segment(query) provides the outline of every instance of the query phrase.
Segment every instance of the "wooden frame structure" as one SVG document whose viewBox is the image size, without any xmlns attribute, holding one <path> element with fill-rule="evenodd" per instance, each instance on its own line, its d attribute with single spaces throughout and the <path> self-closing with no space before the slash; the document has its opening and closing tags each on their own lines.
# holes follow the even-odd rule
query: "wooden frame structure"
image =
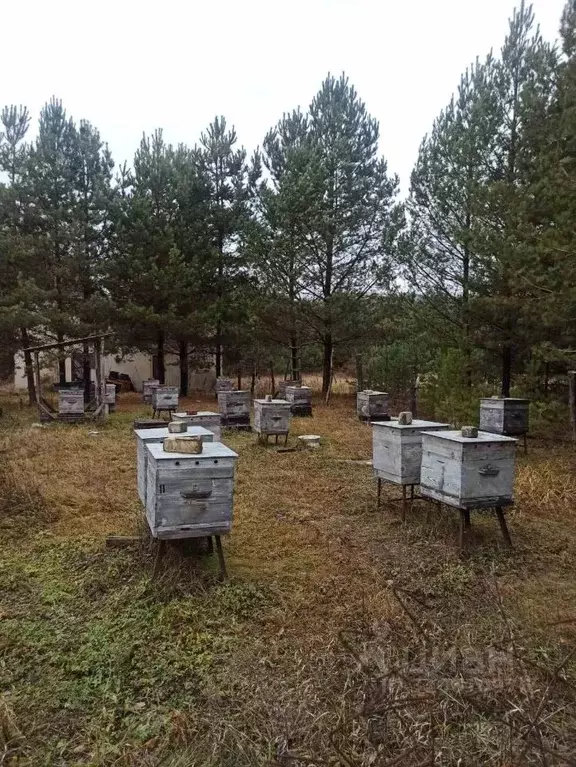
<svg viewBox="0 0 576 767">
<path fill-rule="evenodd" d="M 54 411 L 50 404 L 42 397 L 42 387 L 39 358 L 40 352 L 55 349 L 61 349 L 79 344 L 89 345 L 93 347 L 95 362 L 96 383 L 95 388 L 95 409 L 86 416 L 92 419 L 101 418 L 107 418 L 109 409 L 106 400 L 106 383 L 103 364 L 104 356 L 104 339 L 113 334 L 108 332 L 60 342 L 55 342 L 29 347 L 22 352 L 30 352 L 34 358 L 34 378 L 37 396 L 37 403 L 41 420 L 59 420 L 59 413 Z"/>
</svg>

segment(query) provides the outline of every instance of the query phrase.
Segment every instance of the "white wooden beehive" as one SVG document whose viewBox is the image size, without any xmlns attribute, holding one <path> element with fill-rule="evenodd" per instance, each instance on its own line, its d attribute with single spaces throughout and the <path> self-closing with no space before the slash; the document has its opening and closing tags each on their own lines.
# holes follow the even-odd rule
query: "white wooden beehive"
<svg viewBox="0 0 576 767">
<path fill-rule="evenodd" d="M 292 415 L 312 415 L 312 391 L 309 387 L 303 386 L 287 386 L 285 390 L 286 393 L 285 398 L 290 403 Z"/>
<path fill-rule="evenodd" d="M 370 420 L 388 416 L 388 393 L 370 390 L 365 390 L 357 393 L 357 415 L 362 420 Z"/>
<path fill-rule="evenodd" d="M 293 386 L 298 384 L 298 380 L 294 379 L 281 379 L 278 385 L 279 399 L 286 399 L 286 386 Z"/>
<path fill-rule="evenodd" d="M 58 412 L 62 415 L 84 415 L 84 393 L 83 389 L 63 389 L 58 391 Z"/>
<path fill-rule="evenodd" d="M 147 444 L 162 444 L 164 440 L 169 434 L 168 427 L 164 428 L 144 429 L 138 429 L 134 431 L 137 442 L 137 481 L 138 495 L 142 503 L 146 505 L 146 467 L 147 454 L 145 448 Z M 203 427 L 195 426 L 188 426 L 186 434 L 190 435 L 201 436 L 204 441 L 209 442 L 214 441 L 214 434 Z"/>
<path fill-rule="evenodd" d="M 517 398 L 493 398 L 481 398 L 480 413 L 480 431 L 511 436 L 521 436 L 528 433 L 529 417 L 529 400 Z"/>
<path fill-rule="evenodd" d="M 152 390 L 152 405 L 155 410 L 175 410 L 178 406 L 178 401 L 179 391 L 178 387 L 172 386 L 158 386 Z"/>
<path fill-rule="evenodd" d="M 115 384 L 105 384 L 105 403 L 112 407 L 116 405 L 116 388 Z"/>
<path fill-rule="evenodd" d="M 219 411 L 222 418 L 222 423 L 226 425 L 236 423 L 249 423 L 250 415 L 250 393 L 247 391 L 220 391 L 218 394 L 218 401 Z"/>
<path fill-rule="evenodd" d="M 515 466 L 515 439 L 480 431 L 477 437 L 463 437 L 460 431 L 442 431 L 422 434 L 423 446 L 420 490 L 422 495 L 461 509 L 486 508 L 512 504 Z"/>
<path fill-rule="evenodd" d="M 287 434 L 289 430 L 291 412 L 290 407 L 290 403 L 282 399 L 275 399 L 270 401 L 263 399 L 254 399 L 254 428 L 257 433 L 264 435 L 270 435 Z"/>
<path fill-rule="evenodd" d="M 155 379 L 148 379 L 143 382 L 143 399 L 145 403 L 150 404 L 152 403 L 152 396 L 153 390 L 159 386 L 160 384 L 159 380 Z"/>
<path fill-rule="evenodd" d="M 410 425 L 400 425 L 397 420 L 372 423 L 373 431 L 373 469 L 376 477 L 401 485 L 411 485 L 420 483 L 420 472 L 422 453 L 422 432 L 429 430 L 448 430 L 449 425 L 436 422 L 414 419 Z"/>
<path fill-rule="evenodd" d="M 208 442 L 203 444 L 203 452 L 196 455 L 164 452 L 162 444 L 155 443 L 146 445 L 147 457 L 147 475 L 146 516 L 153 536 L 160 538 L 176 538 L 199 537 L 225 534 L 231 530 L 233 509 L 234 469 L 238 455 L 220 442 Z"/>
<path fill-rule="evenodd" d="M 185 412 L 180 412 L 172 413 L 171 420 L 182 420 L 191 425 L 201 426 L 213 432 L 215 436 L 215 441 L 221 441 L 221 414 L 211 411 L 199 411 L 194 414 Z"/>
</svg>

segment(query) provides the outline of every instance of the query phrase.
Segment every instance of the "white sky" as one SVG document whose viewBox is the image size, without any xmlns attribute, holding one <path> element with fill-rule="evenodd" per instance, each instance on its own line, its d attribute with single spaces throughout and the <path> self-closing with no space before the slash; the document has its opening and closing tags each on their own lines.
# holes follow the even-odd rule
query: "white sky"
<svg viewBox="0 0 576 767">
<path fill-rule="evenodd" d="M 282 113 L 298 106 L 306 108 L 329 70 L 336 75 L 345 70 L 372 114 L 380 120 L 382 150 L 392 171 L 399 173 L 405 191 L 421 139 L 458 84 L 461 73 L 478 54 L 482 59 L 492 47 L 499 50 L 516 0 L 212 0 L 154 0 L 3 0 L 0 37 L 0 104 L 19 103 L 27 104 L 35 120 L 43 103 L 55 94 L 75 119 L 86 118 L 96 125 L 111 148 L 116 161 L 130 160 L 143 132 L 162 127 L 169 142 L 195 144 L 201 132 L 216 114 L 224 114 L 248 150 L 253 150 Z M 546 39 L 555 40 L 565 0 L 533 0 L 536 18 Z"/>
</svg>

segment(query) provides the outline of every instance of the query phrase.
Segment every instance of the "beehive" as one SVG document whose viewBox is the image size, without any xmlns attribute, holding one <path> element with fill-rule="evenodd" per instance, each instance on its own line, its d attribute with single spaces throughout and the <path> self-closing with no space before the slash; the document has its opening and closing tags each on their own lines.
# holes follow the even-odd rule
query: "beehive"
<svg viewBox="0 0 576 767">
<path fill-rule="evenodd" d="M 521 436 L 528 433 L 529 419 L 529 400 L 516 398 L 499 398 L 494 397 L 481 399 L 480 412 L 480 431 L 511 436 Z"/>
<path fill-rule="evenodd" d="M 293 386 L 298 385 L 299 381 L 295 379 L 284 379 L 280 381 L 278 387 L 279 399 L 286 399 L 286 386 Z"/>
<path fill-rule="evenodd" d="M 145 448 L 146 444 L 162 444 L 164 440 L 169 434 L 168 427 L 163 428 L 139 429 L 134 431 L 137 442 L 137 485 L 139 498 L 144 505 L 146 504 L 146 460 L 147 454 Z M 214 437 L 213 433 L 203 427 L 193 426 L 189 426 L 186 433 L 190 435 L 194 435 L 201 436 L 205 441 L 209 442 L 214 441 Z"/>
<path fill-rule="evenodd" d="M 376 419 L 386 420 L 389 418 L 388 413 L 388 393 L 370 390 L 365 390 L 357 393 L 357 414 L 360 420 L 366 421 Z"/>
<path fill-rule="evenodd" d="M 254 430 L 261 435 L 283 435 L 288 434 L 290 421 L 290 405 L 286 400 L 280 399 L 273 399 L 269 401 L 265 399 L 254 399 Z"/>
<path fill-rule="evenodd" d="M 71 388 L 69 389 L 63 389 L 58 391 L 58 410 L 59 416 L 67 420 L 75 420 L 84 417 L 84 392 L 82 388 Z"/>
<path fill-rule="evenodd" d="M 116 388 L 115 384 L 106 384 L 105 389 L 105 402 L 109 408 L 109 412 L 113 412 L 115 410 L 116 402 Z"/>
<path fill-rule="evenodd" d="M 208 411 L 199 411 L 195 413 L 180 412 L 172 413 L 171 420 L 181 420 L 185 421 L 191 425 L 201 426 L 213 432 L 215 436 L 215 441 L 221 441 L 221 417 L 219 413 Z"/>
<path fill-rule="evenodd" d="M 152 404 L 152 391 L 160 385 L 159 380 L 155 379 L 148 379 L 145 381 L 143 381 L 143 399 L 146 404 Z"/>
<path fill-rule="evenodd" d="M 422 453 L 422 435 L 424 431 L 448 430 L 449 426 L 441 423 L 415 419 L 408 425 L 402 425 L 395 421 L 375 422 L 371 424 L 373 428 L 373 469 L 376 477 L 401 485 L 412 485 L 420 483 L 420 472 Z"/>
<path fill-rule="evenodd" d="M 286 386 L 286 400 L 290 403 L 292 415 L 300 416 L 312 416 L 312 391 L 309 387 L 303 386 Z"/>
<path fill-rule="evenodd" d="M 515 465 L 515 446 L 516 440 L 505 436 L 479 432 L 477 437 L 463 437 L 461 431 L 440 431 L 436 432 L 425 432 L 422 436 L 422 464 L 420 490 L 422 495 L 461 509 L 488 508 L 508 505 L 513 502 L 513 489 Z"/>
<path fill-rule="evenodd" d="M 217 378 L 215 386 L 216 394 L 222 391 L 232 391 L 234 388 L 234 383 L 230 379 L 224 378 Z"/>
<path fill-rule="evenodd" d="M 237 454 L 220 442 L 208 442 L 203 445 L 203 452 L 197 455 L 164 452 L 162 444 L 154 443 L 146 445 L 147 465 L 146 516 L 153 536 L 160 538 L 176 538 L 199 537 L 224 534 L 230 531 L 232 523 L 233 505 L 234 471 Z"/>
<path fill-rule="evenodd" d="M 247 391 L 220 391 L 218 394 L 218 404 L 222 425 L 226 427 L 239 428 L 250 428 L 250 393 Z"/>
<path fill-rule="evenodd" d="M 178 399 L 179 391 L 178 387 L 172 386 L 159 386 L 152 389 L 152 405 L 155 412 L 167 411 L 175 411 L 178 407 Z"/>
</svg>

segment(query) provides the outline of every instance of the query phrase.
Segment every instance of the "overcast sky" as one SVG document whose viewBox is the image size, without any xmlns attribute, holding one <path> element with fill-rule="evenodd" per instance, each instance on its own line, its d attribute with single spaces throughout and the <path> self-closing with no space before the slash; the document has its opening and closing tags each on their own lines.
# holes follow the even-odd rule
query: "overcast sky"
<svg viewBox="0 0 576 767">
<path fill-rule="evenodd" d="M 86 118 L 98 127 L 117 161 L 130 160 L 142 134 L 162 126 L 169 141 L 193 144 L 215 114 L 223 114 L 237 129 L 239 139 L 251 152 L 282 113 L 298 106 L 307 107 L 328 71 L 338 75 L 345 70 L 381 127 L 381 149 L 405 190 L 421 139 L 458 84 L 461 73 L 473 59 L 501 46 L 515 0 L 282 0 L 154 0 L 75 0 L 67 3 L 62 0 L 6 0 L 2 5 L 0 44 L 0 103 L 26 103 L 35 121 L 43 102 L 56 94 L 75 119 Z M 534 9 L 544 37 L 555 40 L 565 0 L 534 0 Z"/>
</svg>

